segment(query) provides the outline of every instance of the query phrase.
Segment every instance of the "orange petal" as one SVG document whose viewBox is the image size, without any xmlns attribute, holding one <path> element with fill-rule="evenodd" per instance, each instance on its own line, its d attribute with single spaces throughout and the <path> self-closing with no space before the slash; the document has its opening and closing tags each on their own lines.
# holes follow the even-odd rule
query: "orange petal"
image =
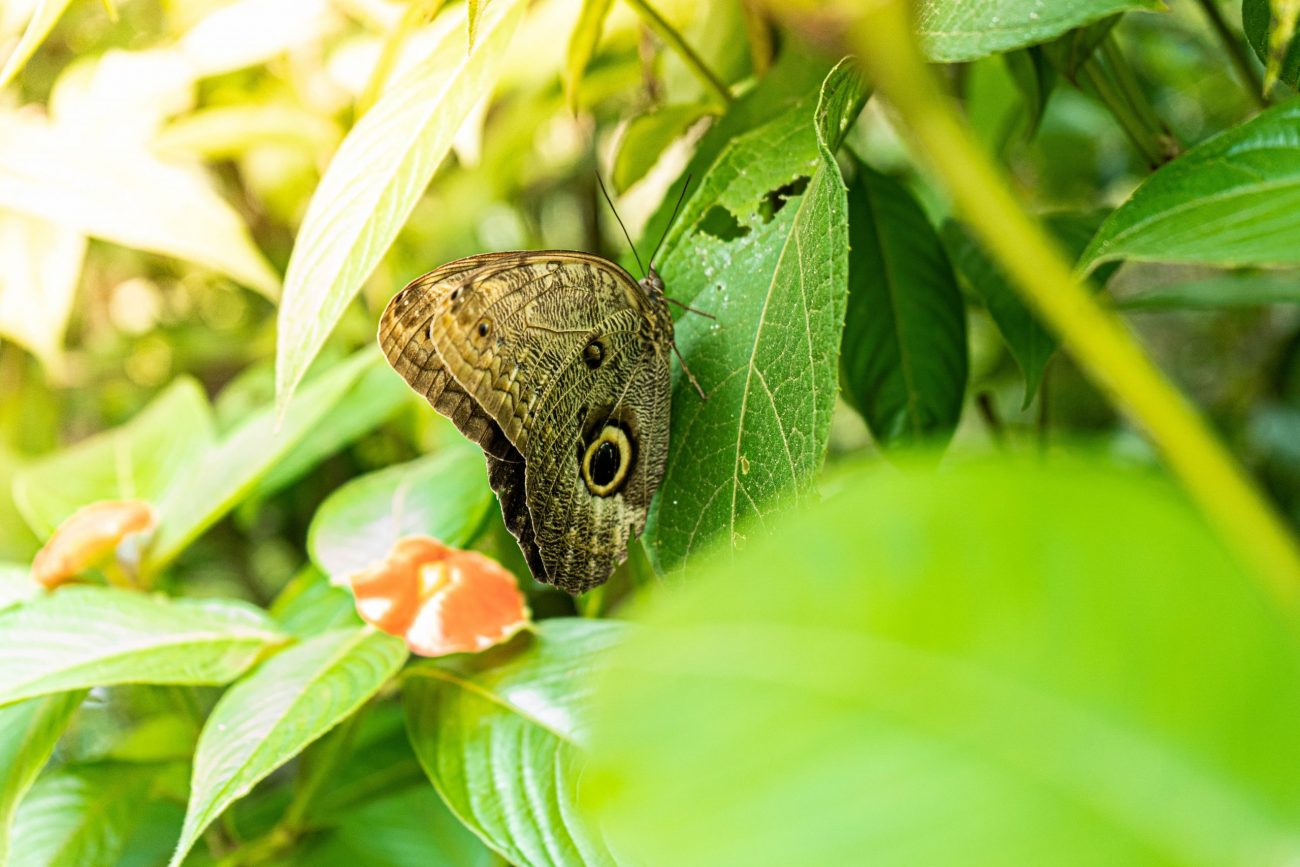
<svg viewBox="0 0 1300 867">
<path fill-rule="evenodd" d="M 141 500 L 97 501 L 76 511 L 57 528 L 34 558 L 32 572 L 34 579 L 48 588 L 53 588 L 73 578 L 104 559 L 129 534 L 151 531 L 156 525 L 156 517 L 151 504 Z"/>
<path fill-rule="evenodd" d="M 430 537 L 405 537 L 397 542 L 384 560 L 352 576 L 351 583 L 358 612 L 363 620 L 388 633 L 400 636 L 404 634 L 417 615 L 422 600 L 420 590 L 420 568 L 426 564 L 445 559 L 453 550 Z"/>
</svg>

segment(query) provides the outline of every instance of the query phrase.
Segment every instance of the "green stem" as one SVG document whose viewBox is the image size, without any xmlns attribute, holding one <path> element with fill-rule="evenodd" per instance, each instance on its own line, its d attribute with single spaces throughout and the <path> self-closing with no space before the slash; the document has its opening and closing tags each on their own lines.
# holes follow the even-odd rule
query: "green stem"
<svg viewBox="0 0 1300 867">
<path fill-rule="evenodd" d="M 675 29 L 655 10 L 644 0 L 626 0 L 647 26 L 678 54 L 687 66 L 705 86 L 717 96 L 724 106 L 731 101 L 731 95 L 726 85 L 715 75 Z"/>
<path fill-rule="evenodd" d="M 1118 86 L 1121 93 L 1154 140 L 1162 163 L 1176 157 L 1182 148 L 1180 144 L 1163 120 L 1155 111 L 1138 82 L 1131 66 L 1120 51 L 1113 32 L 1105 37 L 1100 47 L 1107 69 Z"/>
<path fill-rule="evenodd" d="M 1230 28 L 1217 4 L 1216 0 L 1198 0 L 1237 72 L 1241 84 L 1261 109 L 1269 107 L 1269 102 L 1262 79 L 1245 50 L 1242 38 Z"/>
<path fill-rule="evenodd" d="M 1149 128 L 1094 57 L 1084 62 L 1079 71 L 1082 81 L 1089 85 L 1119 124 L 1126 135 L 1151 168 L 1157 167 L 1164 161 L 1161 156 L 1161 149 L 1156 141 L 1156 133 Z"/>
<path fill-rule="evenodd" d="M 1160 447 L 1169 466 L 1210 521 L 1289 616 L 1300 620 L 1300 555 L 1293 537 L 1184 396 L 1161 374 L 1117 316 L 1097 304 L 1041 226 L 1026 213 L 1009 185 L 958 117 L 951 100 L 922 58 L 914 39 L 907 0 L 880 0 L 858 7 L 850 17 L 853 43 L 879 94 L 891 104 L 910 133 L 915 152 L 928 161 L 952 200 L 958 216 L 966 221 L 1030 307 L 1055 331 L 1082 369 L 1140 424 Z"/>
</svg>

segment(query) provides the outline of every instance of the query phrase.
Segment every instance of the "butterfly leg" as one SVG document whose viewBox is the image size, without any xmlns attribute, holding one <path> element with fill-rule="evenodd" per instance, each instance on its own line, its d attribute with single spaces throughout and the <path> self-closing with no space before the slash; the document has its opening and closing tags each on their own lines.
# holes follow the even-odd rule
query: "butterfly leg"
<svg viewBox="0 0 1300 867">
<path fill-rule="evenodd" d="M 702 400 L 707 401 L 708 397 L 687 365 L 675 342 L 672 345 L 673 351 L 677 358 L 683 371 L 699 395 Z"/>
</svg>

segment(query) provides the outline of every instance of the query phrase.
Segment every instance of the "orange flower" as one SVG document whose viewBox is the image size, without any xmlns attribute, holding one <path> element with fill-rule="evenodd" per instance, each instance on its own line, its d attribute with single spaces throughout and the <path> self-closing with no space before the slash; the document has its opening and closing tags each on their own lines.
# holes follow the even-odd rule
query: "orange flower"
<svg viewBox="0 0 1300 867">
<path fill-rule="evenodd" d="M 34 580 L 51 589 L 76 577 L 87 569 L 101 562 L 129 535 L 151 531 L 156 525 L 156 517 L 151 504 L 141 500 L 97 501 L 81 508 L 61 523 L 33 559 L 32 572 Z"/>
<path fill-rule="evenodd" d="M 362 619 L 385 632 L 403 638 L 412 652 L 422 656 L 439 656 L 461 652 L 478 652 L 508 639 L 529 624 L 530 614 L 513 575 L 494 560 L 476 552 L 450 548 L 427 536 L 404 537 L 395 544 L 386 559 L 351 577 L 356 607 Z"/>
</svg>

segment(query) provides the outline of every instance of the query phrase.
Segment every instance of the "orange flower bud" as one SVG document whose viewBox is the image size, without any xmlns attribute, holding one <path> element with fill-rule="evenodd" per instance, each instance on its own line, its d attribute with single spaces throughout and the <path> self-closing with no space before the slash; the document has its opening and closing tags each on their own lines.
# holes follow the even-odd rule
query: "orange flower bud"
<svg viewBox="0 0 1300 867">
<path fill-rule="evenodd" d="M 476 552 L 452 549 L 429 537 L 405 537 L 395 544 L 386 559 L 351 577 L 357 610 L 363 620 L 388 633 L 403 638 L 412 652 L 422 656 L 439 656 L 461 652 L 478 652 L 508 639 L 529 623 L 530 615 L 513 575 L 494 560 Z"/>
<path fill-rule="evenodd" d="M 127 537 L 133 534 L 152 531 L 156 525 L 156 517 L 151 504 L 141 500 L 97 501 L 83 507 L 64 520 L 37 553 L 32 565 L 32 577 L 47 588 L 53 588 L 72 579 L 103 560 Z"/>
</svg>

